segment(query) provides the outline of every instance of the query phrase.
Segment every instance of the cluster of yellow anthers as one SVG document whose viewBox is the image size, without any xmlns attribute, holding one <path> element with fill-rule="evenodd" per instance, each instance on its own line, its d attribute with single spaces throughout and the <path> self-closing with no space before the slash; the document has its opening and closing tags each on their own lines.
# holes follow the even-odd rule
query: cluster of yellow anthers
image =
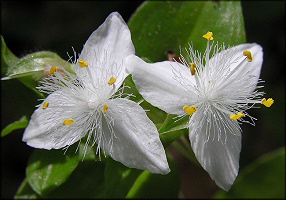
<svg viewBox="0 0 286 200">
<path fill-rule="evenodd" d="M 188 115 L 192 115 L 196 110 L 196 108 L 195 106 L 191 106 L 185 105 L 183 108 L 183 109 Z M 270 97 L 267 101 L 264 97 L 261 101 L 261 105 L 262 104 L 267 107 L 270 107 L 274 102 L 275 101 L 271 98 Z M 253 59 L 250 51 L 246 50 L 243 53 L 244 56 L 246 56 L 246 60 L 249 62 L 251 62 Z M 239 112 L 235 115 L 236 114 L 231 114 L 229 119 L 236 120 L 244 116 L 241 112 Z M 209 41 L 214 39 L 213 37 L 213 33 L 211 32 L 208 32 L 202 36 Z M 196 66 L 194 63 L 190 63 L 190 67 L 191 75 L 195 75 L 196 69 L 195 71 Z"/>
<path fill-rule="evenodd" d="M 191 106 L 185 105 L 183 108 L 183 109 L 188 115 L 192 115 L 196 110 L 196 107 L 195 106 Z"/>
<path fill-rule="evenodd" d="M 73 119 L 69 118 L 69 119 L 66 120 L 66 118 L 63 122 L 63 124 L 66 125 L 71 125 L 73 123 Z"/>
<path fill-rule="evenodd" d="M 78 60 L 78 64 L 80 68 L 84 68 L 88 66 L 88 65 L 87 61 L 82 61 L 84 60 L 80 59 Z M 63 125 L 71 125 L 73 123 L 73 119 L 69 118 L 70 119 L 66 119 L 63 121 Z M 54 75 L 54 73 L 58 71 L 58 68 L 56 67 L 51 67 L 49 73 L 50 76 Z M 108 82 L 107 84 L 109 85 L 113 85 L 115 83 L 116 79 L 113 77 L 111 77 Z M 44 110 L 48 108 L 49 104 L 49 102 L 43 102 L 42 109 Z M 105 115 L 106 111 L 107 113 L 108 105 L 104 105 L 102 111 Z"/>
<path fill-rule="evenodd" d="M 261 101 L 261 105 L 262 104 L 267 107 L 270 107 L 274 102 L 275 101 L 271 98 L 268 98 L 267 101 L 264 97 Z"/>
<path fill-rule="evenodd" d="M 84 68 L 88 66 L 88 65 L 87 61 L 82 61 L 84 60 L 80 59 L 79 58 L 78 63 L 81 68 Z"/>
<path fill-rule="evenodd" d="M 53 75 L 55 71 L 56 73 L 58 70 L 58 68 L 54 66 L 53 66 L 50 68 L 49 75 Z"/>
<path fill-rule="evenodd" d="M 190 70 L 192 75 L 195 75 L 195 69 L 196 65 L 194 63 L 190 63 Z"/>
<path fill-rule="evenodd" d="M 231 114 L 230 117 L 230 119 L 235 120 L 236 120 L 244 116 L 241 112 L 239 112 L 235 115 L 236 114 Z"/>
<path fill-rule="evenodd" d="M 208 40 L 213 40 L 214 38 L 213 37 L 213 33 L 212 32 L 208 32 L 204 35 L 203 36 L 204 38 Z"/>
</svg>

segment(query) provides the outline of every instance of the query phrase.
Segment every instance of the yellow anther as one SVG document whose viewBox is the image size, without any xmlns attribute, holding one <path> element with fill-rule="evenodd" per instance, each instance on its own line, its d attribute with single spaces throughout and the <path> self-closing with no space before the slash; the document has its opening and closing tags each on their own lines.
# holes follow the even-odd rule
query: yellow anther
<svg viewBox="0 0 286 200">
<path fill-rule="evenodd" d="M 264 97 L 261 102 L 261 104 L 262 104 L 267 107 L 270 107 L 274 102 L 275 101 L 271 98 L 268 98 L 267 101 Z"/>
<path fill-rule="evenodd" d="M 245 50 L 243 53 L 244 56 L 247 56 L 246 60 L 250 62 L 253 60 L 252 56 L 250 51 Z"/>
<path fill-rule="evenodd" d="M 195 75 L 195 69 L 196 65 L 194 63 L 190 63 L 190 70 L 192 75 Z"/>
<path fill-rule="evenodd" d="M 108 82 L 108 85 L 111 85 L 117 80 L 113 77 L 112 76 Z"/>
<path fill-rule="evenodd" d="M 79 58 L 78 63 L 81 68 L 87 67 L 88 65 L 87 61 L 82 61 L 84 60 L 80 59 Z"/>
<path fill-rule="evenodd" d="M 208 40 L 213 40 L 214 38 L 213 37 L 213 33 L 212 32 L 208 32 L 204 35 L 202 36 Z"/>
<path fill-rule="evenodd" d="M 71 125 L 73 123 L 73 119 L 69 118 L 69 119 L 66 120 L 66 118 L 63 122 L 63 125 Z"/>
<path fill-rule="evenodd" d="M 192 115 L 196 110 L 196 107 L 195 106 L 191 106 L 191 107 L 187 105 L 186 104 L 183 108 L 183 109 L 188 115 Z"/>
<path fill-rule="evenodd" d="M 56 67 L 51 67 L 49 71 L 49 75 L 53 75 L 55 71 L 56 73 L 58 70 L 58 68 Z"/>
<path fill-rule="evenodd" d="M 244 116 L 241 112 L 238 112 L 236 116 L 235 114 L 230 115 L 230 119 L 235 120 L 236 120 Z"/>
<path fill-rule="evenodd" d="M 105 114 L 108 108 L 108 105 L 104 105 L 103 108 L 102 112 Z"/>
<path fill-rule="evenodd" d="M 42 108 L 42 109 L 46 109 L 49 105 L 49 102 L 44 102 Z"/>
</svg>

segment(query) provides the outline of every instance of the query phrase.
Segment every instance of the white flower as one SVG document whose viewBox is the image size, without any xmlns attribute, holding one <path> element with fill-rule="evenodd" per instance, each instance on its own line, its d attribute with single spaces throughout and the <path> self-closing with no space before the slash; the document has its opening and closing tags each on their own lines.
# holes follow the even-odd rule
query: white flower
<svg viewBox="0 0 286 200">
<path fill-rule="evenodd" d="M 32 116 L 28 126 L 24 133 L 23 140 L 29 145 L 36 148 L 52 149 L 57 149 L 67 147 L 80 140 L 87 134 L 87 142 L 85 146 L 85 151 L 89 142 L 93 145 L 97 142 L 97 153 L 101 149 L 115 160 L 131 168 L 135 168 L 147 170 L 153 173 L 158 173 L 165 174 L 170 171 L 163 146 L 159 138 L 159 134 L 155 126 L 147 116 L 144 110 L 136 103 L 126 98 L 121 98 L 123 94 L 122 82 L 127 75 L 123 61 L 125 57 L 135 52 L 128 27 L 118 12 L 113 12 L 106 20 L 88 39 L 77 61 L 73 66 L 76 75 L 73 75 L 65 71 L 65 75 L 58 72 L 56 67 L 51 67 L 49 72 L 50 76 L 44 80 L 42 85 L 37 88 L 41 91 L 50 94 L 39 106 Z"/>
<path fill-rule="evenodd" d="M 239 156 L 241 149 L 241 130 L 238 122 L 246 122 L 245 117 L 249 117 L 252 124 L 254 118 L 249 115 L 246 111 L 255 105 L 262 103 L 268 107 L 273 103 L 273 99 L 259 99 L 264 93 L 256 91 L 258 81 L 263 60 L 263 54 L 261 46 L 254 44 L 243 44 L 227 49 L 223 46 L 214 45 L 210 45 L 208 41 L 213 40 L 212 33 L 209 32 L 203 36 L 207 39 L 207 47 L 203 57 L 191 47 L 187 51 L 187 58 L 181 57 L 181 63 L 168 61 L 149 64 L 134 55 L 128 56 L 126 60 L 127 70 L 131 73 L 137 89 L 146 101 L 170 114 L 176 114 L 182 117 L 190 114 L 187 126 L 189 129 L 189 137 L 192 148 L 198 160 L 203 167 L 215 181 L 218 186 L 225 190 L 229 190 L 235 179 L 238 173 L 239 165 Z M 212 56 L 209 55 L 212 50 L 213 52 Z"/>
</svg>

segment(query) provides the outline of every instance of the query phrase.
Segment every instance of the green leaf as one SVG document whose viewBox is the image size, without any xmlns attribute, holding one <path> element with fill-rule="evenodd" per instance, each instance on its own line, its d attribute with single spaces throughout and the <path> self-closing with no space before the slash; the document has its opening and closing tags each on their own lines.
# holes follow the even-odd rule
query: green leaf
<svg viewBox="0 0 286 200">
<path fill-rule="evenodd" d="M 17 121 L 14 122 L 5 127 L 1 132 L 1 137 L 3 137 L 7 135 L 13 131 L 17 129 L 21 129 L 26 127 L 27 126 L 29 121 L 28 120 L 26 116 L 23 116 L 22 118 Z"/>
<path fill-rule="evenodd" d="M 124 90 L 124 94 L 130 94 L 128 95 L 133 94 L 128 98 L 131 100 L 135 102 L 139 102 L 143 100 L 143 97 L 141 96 L 136 88 L 134 83 L 131 77 L 131 75 L 128 75 L 125 79 L 123 83 L 124 87 L 123 92 Z"/>
<path fill-rule="evenodd" d="M 131 77 L 131 75 L 130 75 L 126 77 L 123 84 L 128 87 L 125 87 L 124 90 L 124 94 L 132 94 L 129 99 L 136 102 L 141 102 L 140 105 L 146 112 L 147 115 L 153 123 L 161 125 L 164 121 L 167 115 L 166 113 L 158 108 L 153 106 L 149 103 L 145 101 L 144 100 L 142 96 L 141 96 L 136 88 L 134 83 Z"/>
<path fill-rule="evenodd" d="M 201 36 L 210 31 L 214 33 L 214 40 L 227 45 L 237 45 L 245 42 L 245 36 L 244 25 L 241 6 L 239 1 L 148 1 L 141 5 L 129 20 L 128 25 L 130 29 L 133 43 L 135 47 L 137 56 L 148 59 L 154 62 L 166 60 L 165 52 L 170 50 L 179 55 L 180 52 L 179 47 L 183 48 L 188 47 L 188 43 L 192 42 L 195 49 L 202 51 L 206 48 L 206 40 Z"/>
<path fill-rule="evenodd" d="M 57 188 L 48 194 L 46 197 L 50 199 L 62 198 L 67 199 L 73 199 L 77 198 L 78 199 L 97 198 L 102 192 L 104 188 L 104 178 L 105 162 L 101 161 L 87 160 L 86 159 L 82 162 L 79 162 L 78 166 L 69 177 L 67 181 Z"/>
<path fill-rule="evenodd" d="M 41 197 L 32 189 L 27 180 L 27 178 L 25 178 L 18 189 L 16 195 L 13 197 L 16 199 L 38 199 Z"/>
<path fill-rule="evenodd" d="M 149 103 L 147 101 L 143 101 L 140 105 L 145 110 L 147 115 L 153 123 L 158 124 L 162 124 L 164 121 L 167 115 L 166 113 L 158 108 L 153 106 Z"/>
<path fill-rule="evenodd" d="M 112 158 L 108 157 L 107 159 L 105 171 L 105 189 L 104 194 L 101 198 L 123 198 L 125 197 L 132 186 L 137 177 L 139 176 L 142 171 L 143 170 L 133 169 L 129 168 L 123 165 L 119 162 L 113 160 Z"/>
<path fill-rule="evenodd" d="M 79 145 L 77 150 L 76 150 L 78 154 L 78 159 L 84 161 L 91 160 L 96 161 L 100 160 L 96 154 L 96 151 L 97 145 L 91 146 L 92 144 L 93 143 L 89 141 L 87 144 L 88 133 L 86 136 L 82 138 Z"/>
<path fill-rule="evenodd" d="M 174 162 L 170 160 L 168 160 L 169 166 L 170 166 L 171 172 L 166 175 L 154 174 L 151 173 L 147 171 L 143 171 L 138 178 L 137 178 L 132 187 L 126 196 L 126 198 L 158 198 L 162 199 L 167 198 L 178 198 L 178 195 L 180 186 L 180 182 L 179 175 Z"/>
<path fill-rule="evenodd" d="M 274 199 L 278 198 L 285 199 L 285 147 L 284 147 L 277 150 L 262 156 L 248 166 L 245 167 L 239 174 L 236 180 L 231 189 L 227 192 L 222 191 L 217 194 L 214 198 L 228 198 L 226 199 L 235 198 L 251 198 L 266 199 L 264 198 Z"/>
<path fill-rule="evenodd" d="M 161 134 L 165 133 L 169 131 L 173 131 L 180 130 L 186 128 L 186 124 L 187 124 L 189 120 L 189 116 L 186 116 L 180 119 L 176 115 L 168 114 L 168 115 L 161 127 L 160 126 L 159 133 Z"/>
<path fill-rule="evenodd" d="M 181 118 L 176 117 L 176 115 L 168 114 L 163 123 L 160 127 L 158 131 L 160 135 L 160 138 L 164 146 L 168 146 L 169 145 L 173 142 L 179 138 L 183 135 L 188 134 L 188 129 L 187 131 L 186 124 L 188 123 L 189 119 L 190 118 L 186 116 L 180 119 Z"/>
<path fill-rule="evenodd" d="M 36 177 L 38 183 L 32 182 L 32 186 L 35 191 L 34 184 L 38 184 L 36 187 L 42 186 L 41 198 L 89 198 L 93 198 L 97 197 L 102 194 L 104 187 L 104 181 L 105 159 L 102 159 L 102 161 L 98 161 L 98 156 L 95 155 L 95 148 L 88 145 L 85 147 L 87 136 L 82 139 L 80 144 L 75 144 L 69 148 L 67 154 L 63 155 L 64 152 L 59 150 L 53 150 L 49 151 L 45 150 L 40 151 L 46 151 L 46 153 L 41 153 L 37 156 L 43 156 L 43 160 L 49 160 L 47 165 L 40 167 L 36 167 L 36 170 L 32 173 L 39 173 L 32 175 Z M 77 153 L 74 153 L 76 149 Z M 35 161 L 39 163 L 39 160 Z M 37 194 L 39 197 L 39 192 Z M 43 182 L 46 180 L 46 183 Z M 40 179 L 37 177 L 41 177 Z M 51 153 L 49 152 L 54 151 Z"/>
<path fill-rule="evenodd" d="M 8 48 L 6 45 L 6 44 L 2 35 L 1 36 L 1 78 L 5 74 L 8 68 L 9 67 L 17 63 L 19 59 L 19 58 L 14 55 Z"/>
<path fill-rule="evenodd" d="M 78 155 L 75 151 L 77 144 L 75 144 L 69 148 L 65 155 L 63 150 L 48 150 L 36 149 L 31 156 L 29 160 L 28 165 L 26 169 L 26 176 L 30 185 L 36 193 L 42 196 L 48 195 L 47 194 L 58 187 L 66 181 L 71 174 L 76 168 L 79 162 Z"/>
</svg>

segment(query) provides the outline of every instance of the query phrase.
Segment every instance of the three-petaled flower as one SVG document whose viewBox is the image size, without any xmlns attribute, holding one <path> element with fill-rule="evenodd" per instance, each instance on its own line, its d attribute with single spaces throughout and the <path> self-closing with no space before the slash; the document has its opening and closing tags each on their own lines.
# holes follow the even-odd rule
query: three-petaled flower
<svg viewBox="0 0 286 200">
<path fill-rule="evenodd" d="M 198 160 L 203 167 L 215 181 L 218 186 L 225 190 L 229 190 L 235 179 L 238 173 L 239 165 L 239 156 L 241 149 L 241 129 L 238 122 L 245 122 L 248 116 L 252 124 L 254 119 L 246 111 L 256 104 L 262 104 L 268 107 L 273 103 L 272 99 L 261 99 L 263 92 L 256 91 L 263 59 L 262 47 L 257 44 L 243 44 L 228 48 L 209 42 L 214 39 L 212 33 L 209 32 L 203 36 L 207 41 L 207 45 L 206 50 L 202 57 L 198 51 L 193 50 L 192 46 L 186 49 L 187 57 L 181 56 L 181 63 L 177 62 L 166 61 L 155 63 L 146 63 L 135 55 L 131 55 L 127 57 L 126 62 L 128 72 L 131 73 L 137 89 L 146 101 L 170 114 L 175 114 L 181 117 L 189 115 L 189 122 L 186 124 L 189 129 L 189 137 L 192 148 Z M 212 56 L 209 54 L 213 51 Z"/>
<path fill-rule="evenodd" d="M 42 81 L 42 85 L 37 88 L 41 91 L 49 94 L 46 99 L 42 102 L 32 116 L 28 126 L 24 133 L 23 140 L 32 147 L 48 149 L 56 149 L 67 147 L 80 140 L 87 135 L 87 141 L 85 147 L 85 151 L 89 143 L 94 146 L 97 142 L 97 153 L 101 149 L 115 160 L 131 168 L 135 168 L 147 170 L 153 173 L 158 173 L 165 174 L 170 171 L 163 146 L 159 138 L 158 132 L 155 126 L 147 116 L 144 110 L 136 103 L 124 97 L 122 84 L 127 74 L 122 60 L 127 56 L 135 53 L 128 27 L 118 12 L 113 12 L 106 20 L 88 39 L 77 61 L 73 66 L 75 73 L 74 75 L 64 70 L 64 74 L 58 72 L 56 67 L 51 67 L 48 77 Z"/>
</svg>

